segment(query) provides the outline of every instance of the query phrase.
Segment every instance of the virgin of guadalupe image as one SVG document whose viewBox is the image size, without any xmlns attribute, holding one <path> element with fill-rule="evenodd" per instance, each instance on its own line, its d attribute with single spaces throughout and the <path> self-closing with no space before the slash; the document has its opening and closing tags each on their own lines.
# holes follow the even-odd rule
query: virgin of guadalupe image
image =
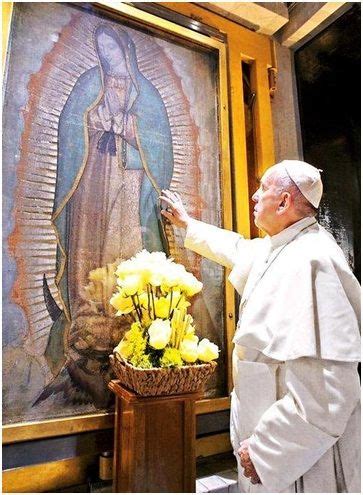
<svg viewBox="0 0 363 495">
<path fill-rule="evenodd" d="M 107 324 L 92 310 L 83 288 L 88 284 L 90 271 L 114 263 L 116 259 L 127 259 L 143 248 L 152 251 L 165 251 L 167 241 L 159 213 L 158 198 L 161 189 L 169 188 L 173 173 L 173 158 L 172 139 L 168 117 L 163 100 L 155 87 L 139 70 L 134 43 L 126 31 L 99 24 L 95 32 L 94 45 L 99 64 L 86 71 L 77 80 L 64 106 L 59 119 L 57 175 L 52 223 L 57 236 L 56 282 L 62 304 L 61 309 L 52 297 L 45 275 L 43 285 L 45 302 L 53 322 L 44 355 L 55 378 L 43 391 L 34 404 L 41 402 L 51 395 L 62 391 L 65 398 L 73 403 L 93 403 L 98 407 L 107 407 L 110 397 L 107 386 L 110 375 L 108 356 L 121 337 L 119 323 L 110 317 Z"/>
</svg>

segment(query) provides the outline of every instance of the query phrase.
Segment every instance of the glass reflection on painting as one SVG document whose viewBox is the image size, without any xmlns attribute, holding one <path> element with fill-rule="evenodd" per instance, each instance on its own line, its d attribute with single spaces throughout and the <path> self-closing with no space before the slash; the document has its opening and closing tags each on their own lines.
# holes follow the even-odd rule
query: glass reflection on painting
<svg viewBox="0 0 363 495">
<path fill-rule="evenodd" d="M 86 289 L 91 271 L 103 266 L 111 276 L 114 262 L 128 258 L 143 248 L 166 251 L 204 282 L 204 292 L 193 302 L 192 313 L 202 334 L 224 347 L 223 312 L 223 269 L 184 250 L 182 233 L 161 222 L 157 195 L 162 188 L 172 188 L 183 197 L 191 215 L 219 226 L 221 222 L 219 177 L 216 64 L 215 55 L 193 50 L 104 18 L 97 13 L 62 4 L 43 4 L 41 11 L 32 3 L 15 5 L 11 49 L 8 61 L 5 101 L 6 115 L 4 122 L 5 138 L 13 127 L 13 139 L 5 142 L 4 180 L 8 186 L 4 214 L 8 213 L 4 262 L 8 270 L 4 309 L 4 378 L 15 377 L 4 382 L 4 414 L 6 422 L 55 417 L 104 410 L 110 407 L 108 355 L 118 342 L 129 322 L 122 323 L 90 301 Z M 225 395 L 223 352 L 218 374 L 210 384 L 206 395 L 211 397 Z M 38 40 L 37 48 L 31 52 L 27 40 Z M 17 168 L 16 181 L 10 167 L 14 162 Z M 18 81 L 17 94 L 12 91 Z"/>
</svg>

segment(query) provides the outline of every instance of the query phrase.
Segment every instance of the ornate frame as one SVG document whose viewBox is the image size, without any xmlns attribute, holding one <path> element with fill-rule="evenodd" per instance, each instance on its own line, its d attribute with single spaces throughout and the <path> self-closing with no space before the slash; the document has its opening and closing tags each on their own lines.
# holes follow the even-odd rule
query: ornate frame
<svg viewBox="0 0 363 495">
<path fill-rule="evenodd" d="M 227 69 L 227 51 L 225 43 L 215 38 L 206 36 L 197 32 L 120 2 L 100 2 L 95 5 L 99 10 L 112 15 L 114 18 L 125 19 L 139 26 L 146 26 L 152 30 L 166 34 L 172 39 L 177 39 L 187 46 L 191 44 L 200 46 L 209 51 L 213 51 L 218 55 L 219 86 L 218 90 L 219 106 L 219 118 L 221 177 L 222 209 L 223 227 L 232 230 L 232 189 L 230 159 Z M 13 443 L 28 440 L 59 436 L 81 432 L 110 428 L 113 426 L 114 413 L 98 413 L 54 419 L 19 423 L 3 426 L 3 444 Z M 226 332 L 227 378 L 228 392 L 232 387 L 231 357 L 232 351 L 232 340 L 235 324 L 235 297 L 233 288 L 227 281 L 228 273 L 225 273 L 225 312 Z M 220 398 L 199 400 L 197 404 L 197 414 L 201 414 L 228 409 L 230 404 L 229 396 Z M 10 31 L 12 4 L 8 3 L 3 13 L 3 26 L 9 30 L 4 29 L 4 43 L 3 64 L 6 53 L 8 32 Z"/>
</svg>

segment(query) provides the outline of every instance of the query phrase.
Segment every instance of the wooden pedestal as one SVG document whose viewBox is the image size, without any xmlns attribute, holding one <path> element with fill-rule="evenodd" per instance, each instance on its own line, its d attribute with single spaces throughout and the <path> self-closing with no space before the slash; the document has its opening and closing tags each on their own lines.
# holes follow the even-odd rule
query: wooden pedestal
<svg viewBox="0 0 363 495">
<path fill-rule="evenodd" d="M 123 387 L 117 379 L 110 382 L 109 387 L 116 395 L 116 409 L 114 447 L 113 492 L 154 492 L 158 493 L 167 492 L 195 492 L 195 469 L 196 459 L 195 444 L 196 430 L 195 401 L 201 397 L 198 393 L 157 397 L 141 397 Z"/>
</svg>

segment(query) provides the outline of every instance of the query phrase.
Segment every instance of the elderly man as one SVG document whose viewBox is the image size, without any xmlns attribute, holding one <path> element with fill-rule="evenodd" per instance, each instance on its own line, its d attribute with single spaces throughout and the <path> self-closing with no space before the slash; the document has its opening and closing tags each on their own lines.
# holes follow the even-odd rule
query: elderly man
<svg viewBox="0 0 363 495">
<path fill-rule="evenodd" d="M 161 198 L 169 207 L 161 212 L 174 225 L 186 228 L 185 246 L 206 257 L 232 270 L 228 278 L 241 296 L 238 325 L 233 341 L 235 345 L 233 360 L 234 389 L 231 398 L 231 442 L 238 461 L 240 492 L 360 492 L 360 392 L 357 365 L 360 358 L 359 314 L 360 308 L 360 288 L 335 240 L 315 220 L 322 193 L 322 185 L 319 170 L 304 162 L 286 160 L 266 170 L 258 190 L 253 194 L 255 224 L 267 234 L 264 238 L 248 240 L 239 235 L 196 220 L 189 217 L 178 194 L 164 190 Z"/>
</svg>

